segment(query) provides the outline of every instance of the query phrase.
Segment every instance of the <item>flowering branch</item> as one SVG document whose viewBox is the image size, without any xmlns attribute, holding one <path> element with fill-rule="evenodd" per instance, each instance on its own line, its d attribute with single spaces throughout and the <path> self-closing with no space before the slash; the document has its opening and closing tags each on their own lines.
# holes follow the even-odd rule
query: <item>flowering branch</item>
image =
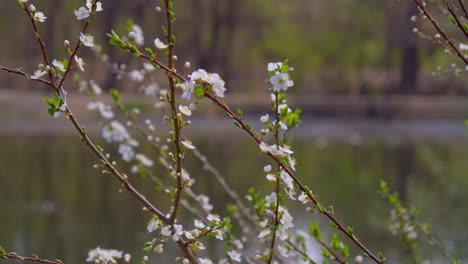
<svg viewBox="0 0 468 264">
<path fill-rule="evenodd" d="M 392 218 L 396 218 L 402 222 L 390 227 L 396 228 L 403 240 L 411 251 L 412 246 L 412 242 L 417 238 L 417 234 L 414 230 L 414 225 L 429 238 L 429 245 L 434 245 L 441 251 L 442 255 L 446 257 L 451 263 L 456 264 L 461 264 L 461 260 L 454 257 L 449 254 L 445 246 L 435 238 L 429 225 L 420 221 L 418 217 L 419 212 L 415 209 L 409 209 L 403 206 L 401 201 L 397 192 L 391 194 L 388 186 L 386 182 L 381 181 L 379 191 L 382 197 L 390 203 L 394 209 L 392 213 Z"/>
<path fill-rule="evenodd" d="M 276 200 L 273 223 L 274 221 L 273 229 L 273 233 L 270 246 L 270 251 L 267 264 L 270 264 L 272 261 L 274 253 L 274 249 L 278 228 L 280 221 L 279 217 L 280 197 L 280 192 L 281 178 L 279 175 L 281 166 L 277 161 L 277 171 L 275 191 L 276 196 Z M 279 112 L 279 91 L 275 91 L 274 109 L 276 118 L 276 123 L 279 124 L 281 119 Z M 276 146 L 280 146 L 279 134 L 279 130 L 275 126 L 274 137 L 276 142 Z"/>
<path fill-rule="evenodd" d="M 454 19 L 456 26 L 458 26 L 463 33 L 464 33 L 465 37 L 467 37 L 468 39 L 468 33 L 464 26 L 463 25 L 460 21 L 457 15 L 449 3 L 445 2 L 444 4 L 446 8 L 450 13 Z"/>
<path fill-rule="evenodd" d="M 77 53 L 79 49 L 82 45 L 82 42 L 80 38 L 79 37 L 76 45 L 73 51 L 70 55 L 69 63 L 62 77 L 59 82 L 58 87 L 61 87 L 65 81 L 67 76 L 70 71 L 72 63 L 74 60 Z M 87 19 L 82 30 L 80 35 L 81 35 L 85 34 L 89 25 L 90 21 L 90 19 Z M 94 10 L 99 0 L 95 0 L 97 1 L 92 5 L 92 10 Z"/>
<path fill-rule="evenodd" d="M 341 224 L 335 217 L 333 212 L 325 210 L 321 205 L 315 195 L 312 194 L 309 188 L 305 186 L 283 162 L 269 151 L 264 153 L 280 165 L 280 168 L 284 170 L 293 180 L 303 192 L 307 195 L 308 199 L 314 203 L 318 210 L 318 212 L 323 214 L 332 221 L 334 227 L 335 227 L 342 232 L 360 248 L 376 263 L 383 264 L 385 259 L 381 253 L 379 253 L 379 257 L 376 256 L 363 244 L 359 240 L 355 235 Z M 219 107 L 231 118 L 251 137 L 255 140 L 257 144 L 263 143 L 262 142 L 261 138 L 248 127 L 239 116 L 232 111 L 225 103 L 220 101 L 217 97 L 205 92 L 204 96 L 212 101 Z M 189 81 L 174 70 L 168 67 L 163 64 L 156 59 L 148 56 L 138 51 L 138 56 L 154 63 L 169 74 L 171 74 L 179 78 L 182 81 L 187 82 Z"/>
<path fill-rule="evenodd" d="M 40 47 L 45 64 L 48 66 L 51 64 L 49 59 L 44 41 L 42 39 L 37 26 L 34 15 L 32 14 L 30 9 L 29 8 L 34 6 L 32 6 L 28 7 L 26 3 L 22 3 L 22 8 L 27 14 L 32 24 L 35 35 Z M 55 90 L 57 90 L 55 86 L 55 83 L 53 79 L 53 74 L 51 71 L 47 71 L 51 83 Z M 38 12 L 41 13 L 43 16 L 42 12 Z"/>
<path fill-rule="evenodd" d="M 168 71 L 168 78 L 170 89 L 170 104 L 171 108 L 172 118 L 174 129 L 174 143 L 176 150 L 176 169 L 175 173 L 177 181 L 177 188 L 173 206 L 172 211 L 170 217 L 170 223 L 173 225 L 176 219 L 178 209 L 182 193 L 184 186 L 183 187 L 181 172 L 182 174 L 182 156 L 183 154 L 181 148 L 180 129 L 179 116 L 176 104 L 176 89 L 174 81 L 174 77 Z M 167 10 L 166 14 L 167 32 L 166 36 L 168 43 L 168 67 L 174 71 L 174 65 L 176 60 L 173 58 L 174 54 L 173 50 L 175 45 L 172 31 L 173 21 L 172 13 L 169 0 L 164 0 L 165 5 Z"/>
<path fill-rule="evenodd" d="M 30 77 L 32 77 L 31 75 L 24 72 L 18 69 L 14 70 L 14 69 L 7 68 L 0 65 L 0 70 L 2 70 L 11 73 L 17 74 L 28 78 L 34 81 L 40 82 L 47 85 L 52 86 L 52 83 L 49 81 L 40 78 L 36 79 Z"/>
<path fill-rule="evenodd" d="M 468 58 L 466 58 L 454 42 L 446 33 L 441 27 L 438 22 L 434 19 L 427 9 L 426 7 L 426 3 L 421 0 L 414 0 L 415 2 L 419 7 L 422 12 L 429 20 L 433 25 L 434 27 L 447 42 L 450 46 L 455 52 L 458 57 L 467 65 L 468 65 Z"/>
<path fill-rule="evenodd" d="M 458 0 L 458 1 L 460 5 L 460 6 L 464 12 L 465 18 L 468 19 L 468 12 L 465 6 L 464 1 L 465 0 Z"/>
<path fill-rule="evenodd" d="M 20 256 L 15 253 L 10 253 L 6 254 L 0 254 L 0 258 L 11 259 L 17 259 L 25 261 L 29 261 L 47 264 L 63 264 L 63 262 L 59 261 L 53 261 L 44 259 L 40 259 L 40 258 L 36 256 L 34 257 L 26 257 Z"/>
</svg>

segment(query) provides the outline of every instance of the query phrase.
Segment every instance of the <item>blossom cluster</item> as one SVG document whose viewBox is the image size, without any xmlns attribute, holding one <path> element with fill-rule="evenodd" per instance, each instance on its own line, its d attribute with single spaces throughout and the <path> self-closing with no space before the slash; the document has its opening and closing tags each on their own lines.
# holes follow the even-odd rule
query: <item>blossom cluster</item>
<svg viewBox="0 0 468 264">
<path fill-rule="evenodd" d="M 201 89 L 202 93 L 211 91 L 215 93 L 216 96 L 220 97 L 224 97 L 226 89 L 225 87 L 225 83 L 220 76 L 216 73 L 209 73 L 203 69 L 198 69 L 200 70 L 194 71 L 190 76 L 190 80 L 178 86 L 183 90 L 182 98 L 188 99 L 189 101 L 195 89 Z"/>
<path fill-rule="evenodd" d="M 88 258 L 85 260 L 88 262 L 92 262 L 98 264 L 116 264 L 118 259 L 122 258 L 123 253 L 124 252 L 113 249 L 103 249 L 99 247 L 96 248 L 91 250 L 90 250 L 88 254 Z"/>
</svg>

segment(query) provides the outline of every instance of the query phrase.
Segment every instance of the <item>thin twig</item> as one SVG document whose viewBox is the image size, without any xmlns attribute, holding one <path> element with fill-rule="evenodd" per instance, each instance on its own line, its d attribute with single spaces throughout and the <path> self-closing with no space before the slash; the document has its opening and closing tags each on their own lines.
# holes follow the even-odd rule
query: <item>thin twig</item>
<svg viewBox="0 0 468 264">
<path fill-rule="evenodd" d="M 446 8 L 450 13 L 454 19 L 456 23 L 456 24 L 465 35 L 465 37 L 467 37 L 468 39 L 468 33 L 463 25 L 460 21 L 457 15 L 450 5 L 447 1 L 445 6 Z"/>
<path fill-rule="evenodd" d="M 5 67 L 4 67 L 0 65 L 0 70 L 6 71 L 7 72 L 17 74 L 26 77 L 31 80 L 35 81 L 40 82 L 47 85 L 52 86 L 51 82 L 40 78 L 36 79 L 32 79 L 30 74 L 28 74 L 18 69 L 12 69 Z"/>
<path fill-rule="evenodd" d="M 0 257 L 1 258 L 3 257 L 11 259 L 17 259 L 26 261 L 30 261 L 35 262 L 49 264 L 63 264 L 63 262 L 54 261 L 43 259 L 41 259 L 37 257 L 34 258 L 30 257 L 23 257 L 16 254 L 1 254 Z"/>
<path fill-rule="evenodd" d="M 350 233 L 335 217 L 334 215 L 326 210 L 319 212 L 323 214 L 328 218 L 334 223 L 339 230 L 343 233 L 359 247 L 365 253 L 375 262 L 379 264 L 383 264 L 385 260 L 381 260 L 376 256 L 363 244 L 359 240 L 355 235 Z M 245 124 L 225 103 L 220 101 L 215 97 L 210 94 L 206 93 L 204 95 L 218 106 L 223 109 L 226 114 L 233 119 L 238 122 L 242 129 L 246 132 L 259 144 L 263 141 L 251 130 Z M 272 158 L 275 162 L 279 162 L 281 164 L 281 168 L 289 175 L 298 186 L 308 197 L 315 205 L 320 205 L 318 200 L 311 192 L 295 175 L 287 166 L 274 155 L 270 152 L 267 152 L 266 155 Z M 187 79 L 182 76 L 175 71 L 169 68 L 157 60 L 139 52 L 139 56 L 145 59 L 153 62 L 166 71 L 170 74 L 172 74 L 179 78 L 182 81 L 187 82 Z"/>
<path fill-rule="evenodd" d="M 456 53 L 459 58 L 467 65 L 468 65 L 468 60 L 463 54 L 452 40 L 441 27 L 438 22 L 434 19 L 427 9 L 425 3 L 423 3 L 419 0 L 414 0 L 419 7 L 420 9 L 423 13 L 429 20 L 440 34 L 447 42 Z"/>
</svg>

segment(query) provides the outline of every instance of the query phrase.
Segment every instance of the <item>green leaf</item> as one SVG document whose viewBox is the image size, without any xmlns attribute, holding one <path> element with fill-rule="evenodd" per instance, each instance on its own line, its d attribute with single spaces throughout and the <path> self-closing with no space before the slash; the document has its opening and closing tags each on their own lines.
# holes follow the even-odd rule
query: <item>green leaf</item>
<svg viewBox="0 0 468 264">
<path fill-rule="evenodd" d="M 322 240 L 322 238 L 319 226 L 318 225 L 316 222 L 311 222 L 309 226 L 310 230 L 309 234 L 313 236 L 318 240 Z"/>
<path fill-rule="evenodd" d="M 378 252 L 378 256 L 380 260 L 384 261 L 386 259 L 383 254 L 382 252 Z"/>
<path fill-rule="evenodd" d="M 118 102 L 119 100 L 119 93 L 118 91 L 114 89 L 110 89 L 110 92 L 115 102 Z"/>
<path fill-rule="evenodd" d="M 242 110 L 238 109 L 237 108 L 237 113 L 240 118 L 244 117 L 243 116 L 243 114 Z"/>
<path fill-rule="evenodd" d="M 96 148 L 97 148 L 99 152 L 103 153 L 104 151 L 104 149 L 99 145 L 97 145 Z"/>
<path fill-rule="evenodd" d="M 154 53 L 151 48 L 147 48 L 145 49 L 146 53 L 150 56 L 153 56 L 154 54 Z"/>
<path fill-rule="evenodd" d="M 109 43 L 110 44 L 115 46 L 121 49 L 125 49 L 126 47 L 126 46 L 122 39 L 112 30 L 111 33 L 106 35 L 110 38 Z"/>
<path fill-rule="evenodd" d="M 196 86 L 195 86 L 194 90 L 194 94 L 197 99 L 200 99 L 204 97 L 205 96 L 205 92 L 202 86 L 198 85 Z"/>
<path fill-rule="evenodd" d="M 133 29 L 134 23 L 132 19 L 128 19 L 126 23 L 127 24 L 127 28 L 128 32 L 133 31 Z"/>
</svg>

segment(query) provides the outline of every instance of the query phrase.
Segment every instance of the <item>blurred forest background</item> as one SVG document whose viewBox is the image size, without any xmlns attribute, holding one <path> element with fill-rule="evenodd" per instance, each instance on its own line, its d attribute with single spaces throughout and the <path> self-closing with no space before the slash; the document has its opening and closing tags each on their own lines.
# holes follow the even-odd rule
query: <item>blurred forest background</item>
<svg viewBox="0 0 468 264">
<path fill-rule="evenodd" d="M 376 96 L 394 94 L 464 95 L 468 93 L 466 78 L 443 76 L 433 77 L 432 73 L 438 65 L 448 69 L 454 59 L 445 55 L 441 49 L 432 43 L 418 38 L 411 30 L 416 26 L 408 19 L 418 12 L 413 1 L 358 0 L 177 0 L 176 4 L 177 18 L 176 28 L 177 44 L 176 52 L 182 63 L 187 60 L 191 61 L 194 68 L 205 68 L 213 72 L 219 72 L 227 82 L 231 92 L 254 93 L 264 89 L 265 67 L 267 62 L 288 59 L 295 68 L 294 77 L 297 86 L 290 92 L 301 94 L 335 94 L 356 96 L 363 95 Z M 122 35 L 127 33 L 126 22 L 130 18 L 144 29 L 146 46 L 152 45 L 154 37 L 161 36 L 162 17 L 154 11 L 159 2 L 146 0 L 120 1 L 103 0 L 104 12 L 95 17 L 91 30 L 98 43 L 103 44 L 103 52 L 108 54 L 113 62 L 126 63 L 130 61 L 128 55 L 107 44 L 106 34 L 113 29 Z M 24 66 L 27 71 L 35 69 L 40 61 L 38 50 L 28 21 L 13 1 L 6 1 L 0 7 L 0 44 L 2 48 L 1 64 L 10 67 Z M 44 11 L 48 17 L 46 23 L 40 26 L 52 57 L 59 59 L 65 58 L 66 52 L 62 43 L 65 38 L 75 42 L 82 26 L 73 15 L 73 11 L 82 5 L 85 0 L 47 0 L 34 3 L 40 11 Z M 88 65 L 85 77 L 96 79 L 105 89 L 114 88 L 118 85 L 112 73 L 88 51 L 85 57 Z M 0 77 L 1 89 L 31 89 L 29 81 L 3 74 Z"/>
</svg>

